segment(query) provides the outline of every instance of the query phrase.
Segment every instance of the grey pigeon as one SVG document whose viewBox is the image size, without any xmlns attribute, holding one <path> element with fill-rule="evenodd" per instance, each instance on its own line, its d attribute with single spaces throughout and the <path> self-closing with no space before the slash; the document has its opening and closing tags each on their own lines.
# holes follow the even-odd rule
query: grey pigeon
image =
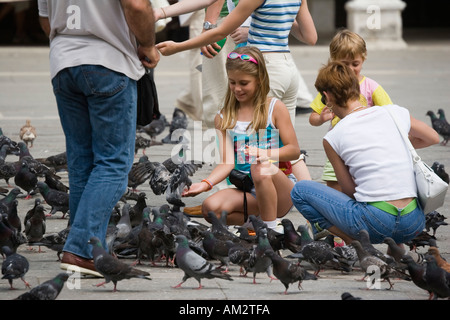
<svg viewBox="0 0 450 320">
<path fill-rule="evenodd" d="M 6 256 L 2 264 L 2 272 L 3 276 L 2 279 L 7 279 L 10 285 L 10 289 L 14 289 L 13 284 L 13 280 L 20 278 L 24 283 L 27 288 L 30 288 L 30 284 L 24 279 L 25 274 L 29 271 L 29 263 L 27 259 L 22 255 L 12 251 L 9 247 L 5 246 L 1 249 Z"/>
<path fill-rule="evenodd" d="M 314 275 L 317 276 L 325 265 L 330 262 L 339 265 L 338 254 L 333 250 L 333 246 L 328 243 L 328 242 L 320 240 L 314 240 L 302 246 L 301 251 L 295 254 L 290 255 L 289 257 L 298 258 L 299 261 L 306 261 L 312 265 L 315 268 Z"/>
<path fill-rule="evenodd" d="M 361 230 L 360 230 L 358 234 L 359 238 L 358 240 L 361 244 L 364 250 L 368 252 L 369 254 L 377 257 L 384 261 L 388 264 L 391 265 L 395 265 L 395 260 L 390 256 L 382 252 L 373 246 L 370 240 L 369 234 L 367 230 L 363 229 Z"/>
<path fill-rule="evenodd" d="M 233 280 L 229 274 L 223 273 L 215 267 L 216 266 L 192 250 L 189 246 L 188 239 L 183 235 L 176 235 L 176 241 L 177 245 L 176 252 L 176 263 L 178 266 L 184 273 L 182 280 L 175 288 L 179 288 L 187 279 L 192 278 L 196 279 L 199 284 L 198 290 L 202 288 L 201 281 L 203 279 L 209 279 L 218 278 L 231 281 Z"/>
<path fill-rule="evenodd" d="M 425 229 L 428 233 L 431 230 L 433 230 L 432 236 L 435 236 L 437 230 L 440 226 L 444 226 L 449 224 L 444 220 L 447 220 L 445 216 L 436 211 L 432 211 L 432 212 L 426 214 L 425 219 Z"/>
<path fill-rule="evenodd" d="M 161 115 L 158 119 L 154 119 L 148 124 L 144 126 L 138 126 L 137 131 L 139 133 L 145 133 L 150 136 L 152 140 L 153 140 L 165 130 L 166 124 L 166 119 L 164 115 Z"/>
<path fill-rule="evenodd" d="M 357 253 L 354 247 L 350 245 L 345 245 L 341 246 L 335 246 L 332 250 L 337 254 L 336 258 L 338 261 L 340 267 L 344 272 L 348 272 L 352 271 L 355 265 L 358 261 L 358 258 Z"/>
<path fill-rule="evenodd" d="M 142 223 L 143 219 L 143 211 L 147 206 L 147 205 L 146 201 L 147 197 L 145 192 L 138 193 L 138 197 L 136 202 L 134 206 L 130 207 L 129 212 L 130 222 L 132 227 L 135 227 Z"/>
<path fill-rule="evenodd" d="M 205 250 L 212 259 L 220 261 L 221 265 L 219 267 L 225 266 L 224 272 L 228 272 L 229 265 L 230 261 L 228 254 L 229 250 L 229 246 L 226 241 L 217 239 L 212 232 L 208 231 L 203 232 L 204 237 L 202 243 Z"/>
<path fill-rule="evenodd" d="M 89 242 L 92 246 L 92 252 L 94 260 L 94 264 L 97 271 L 105 277 L 105 281 L 96 286 L 100 286 L 113 281 L 114 287 L 113 292 L 117 292 L 117 282 L 125 279 L 138 278 L 142 279 L 151 280 L 151 278 L 147 277 L 151 275 L 148 272 L 140 270 L 128 265 L 106 252 L 102 245 L 100 241 L 97 237 L 91 237 Z"/>
<path fill-rule="evenodd" d="M 211 231 L 217 239 L 225 241 L 228 240 L 232 240 L 232 241 L 239 238 L 238 236 L 228 230 L 227 226 L 222 223 L 222 222 L 216 215 L 213 211 L 211 211 L 207 213 L 208 219 L 207 219 L 210 224 L 211 224 Z"/>
<path fill-rule="evenodd" d="M 54 251 L 56 251 L 58 259 L 58 261 L 62 261 L 60 255 L 62 254 L 64 246 L 70 230 L 70 226 L 69 226 L 57 232 L 53 233 L 44 234 L 42 238 L 39 242 L 33 243 L 33 245 L 45 246 L 46 247 Z"/>
<path fill-rule="evenodd" d="M 230 240 L 227 240 L 228 248 L 228 255 L 230 262 L 239 266 L 240 266 L 240 275 L 243 276 L 245 275 L 246 271 L 245 271 L 248 267 L 249 257 L 250 259 L 251 248 L 247 247 L 242 244 L 242 242 L 234 242 Z"/>
<path fill-rule="evenodd" d="M 27 163 L 28 162 L 22 162 L 21 166 L 19 170 L 16 174 L 14 178 L 14 181 L 15 185 L 26 191 L 27 195 L 26 195 L 25 199 L 29 199 L 31 196 L 32 192 L 36 189 L 38 180 L 37 174 L 30 170 L 30 169 Z"/>
<path fill-rule="evenodd" d="M 437 132 L 443 136 L 443 140 L 441 144 L 445 145 L 447 144 L 449 139 L 450 139 L 450 125 L 446 119 L 444 110 L 440 108 L 437 112 L 439 115 L 439 120 L 441 120 L 443 124 L 443 126 L 441 132 Z"/>
<path fill-rule="evenodd" d="M 65 272 L 62 272 L 52 279 L 48 280 L 17 297 L 15 300 L 55 300 L 63 289 L 65 283 L 69 277 L 69 274 Z"/>
<path fill-rule="evenodd" d="M 128 186 L 134 192 L 136 191 L 138 186 L 149 180 L 152 175 L 155 168 L 153 164 L 149 161 L 148 156 L 142 155 L 137 162 L 133 163 L 132 167 L 128 175 Z"/>
<path fill-rule="evenodd" d="M 290 284 L 293 283 L 298 282 L 298 287 L 300 291 L 301 288 L 301 284 L 303 280 L 317 280 L 316 276 L 310 273 L 304 268 L 300 265 L 291 261 L 286 260 L 277 254 L 272 250 L 267 250 L 266 255 L 271 259 L 273 266 L 273 272 L 277 279 L 281 281 L 285 288 L 284 294 L 286 294 Z"/>
<path fill-rule="evenodd" d="M 148 139 L 140 135 L 136 135 L 135 140 L 135 156 L 138 152 L 138 151 L 142 149 L 142 152 L 144 156 L 145 154 L 145 150 L 152 145 L 152 140 L 150 139 Z"/>
<path fill-rule="evenodd" d="M 170 123 L 169 134 L 161 140 L 164 143 L 172 144 L 176 144 L 180 143 L 183 139 L 183 130 L 186 130 L 188 123 L 188 119 L 185 113 L 181 110 L 177 108 L 175 108 L 172 115 L 172 119 Z"/>
<path fill-rule="evenodd" d="M 249 259 L 247 272 L 253 272 L 253 283 L 256 284 L 256 274 L 264 272 L 267 274 L 270 279 L 276 279 L 273 277 L 272 262 L 271 258 L 266 255 L 267 250 L 273 250 L 267 237 L 267 230 L 264 228 L 262 228 L 257 232 L 258 240 L 257 244 L 251 252 Z"/>
<path fill-rule="evenodd" d="M 65 150 L 64 152 L 58 153 L 45 158 L 36 158 L 36 162 L 37 161 L 52 169 L 56 172 L 63 171 L 67 171 L 67 154 Z"/>
<path fill-rule="evenodd" d="M 412 282 L 418 287 L 428 292 L 430 300 L 433 296 L 433 294 L 427 283 L 425 279 L 426 265 L 422 265 L 415 262 L 411 256 L 406 255 L 402 257 L 400 261 L 406 265 L 408 272 L 411 277 Z"/>
<path fill-rule="evenodd" d="M 436 260 L 432 255 L 426 255 L 426 269 L 424 277 L 429 289 L 433 294 L 433 299 L 435 300 L 438 298 L 446 298 L 450 297 L 450 273 L 441 268 L 437 265 Z"/>
<path fill-rule="evenodd" d="M 368 276 L 373 276 L 373 282 L 380 279 L 384 279 L 389 282 L 390 288 L 388 289 L 392 289 L 393 285 L 389 278 L 398 277 L 408 279 L 405 274 L 403 274 L 397 271 L 380 258 L 376 256 L 371 254 L 365 250 L 360 242 L 354 239 L 350 245 L 354 246 L 358 254 L 360 268 L 365 272 L 364 278 Z"/>
<path fill-rule="evenodd" d="M 341 300 L 362 300 L 362 298 L 361 297 L 357 297 L 348 292 L 345 292 L 341 294 Z"/>
<path fill-rule="evenodd" d="M 294 253 L 296 253 L 300 251 L 302 246 L 301 237 L 301 235 L 297 233 L 291 220 L 285 218 L 281 220 L 281 224 L 283 225 L 284 233 L 283 242 L 284 248 L 289 250 Z"/>
<path fill-rule="evenodd" d="M 117 238 L 125 238 L 128 236 L 132 229 L 130 218 L 130 211 L 131 205 L 127 203 L 123 205 L 121 213 L 121 217 L 116 226 L 118 230 L 117 234 Z"/>
<path fill-rule="evenodd" d="M 9 211 L 11 210 L 18 195 L 22 193 L 19 188 L 14 188 L 8 193 L 6 197 L 2 198 L 0 201 L 0 214 L 3 214 L 8 215 Z"/>
<path fill-rule="evenodd" d="M 44 209 L 43 205 L 39 205 L 36 209 L 34 214 L 27 222 L 25 226 L 25 230 L 24 231 L 27 238 L 29 244 L 36 242 L 40 242 L 46 232 L 46 221 Z"/>
<path fill-rule="evenodd" d="M 441 145 L 445 145 L 447 144 L 449 139 L 450 139 L 450 125 L 445 119 L 445 115 L 443 119 L 442 116 L 439 119 L 433 111 L 430 110 L 425 114 L 430 117 L 432 127 L 437 133 L 443 137 L 443 142 L 442 140 Z"/>
<path fill-rule="evenodd" d="M 40 181 L 36 184 L 41 194 L 48 205 L 51 206 L 51 212 L 46 216 L 51 216 L 55 214 L 55 213 L 59 211 L 63 213 L 63 219 L 69 210 L 69 194 L 55 189 L 51 189 L 45 182 Z"/>
</svg>

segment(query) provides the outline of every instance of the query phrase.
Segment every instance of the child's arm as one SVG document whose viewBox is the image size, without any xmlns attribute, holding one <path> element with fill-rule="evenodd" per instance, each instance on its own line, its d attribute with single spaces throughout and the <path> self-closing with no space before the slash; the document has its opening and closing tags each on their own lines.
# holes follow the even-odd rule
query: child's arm
<svg viewBox="0 0 450 320">
<path fill-rule="evenodd" d="M 321 126 L 322 124 L 331 120 L 335 117 L 333 112 L 331 112 L 321 101 L 323 96 L 319 93 L 315 98 L 311 104 L 312 111 L 309 118 L 309 121 L 312 126 Z"/>
<path fill-rule="evenodd" d="M 304 43 L 311 45 L 315 45 L 317 41 L 318 37 L 314 22 L 308 9 L 307 0 L 303 0 L 295 21 L 294 22 L 291 29 L 291 33 L 295 38 Z"/>
<path fill-rule="evenodd" d="M 218 0 L 196 0 L 194 1 L 181 1 L 165 7 L 159 8 L 154 8 L 155 21 L 166 18 L 171 17 L 177 16 L 188 13 L 193 12 L 207 7 Z"/>
<path fill-rule="evenodd" d="M 163 55 L 168 56 L 179 52 L 204 46 L 218 41 L 229 35 L 245 21 L 252 13 L 252 12 L 262 4 L 264 0 L 241 0 L 234 10 L 230 13 L 218 27 L 204 32 L 196 37 L 190 39 L 182 42 L 167 41 L 159 43 L 157 47 Z"/>
</svg>

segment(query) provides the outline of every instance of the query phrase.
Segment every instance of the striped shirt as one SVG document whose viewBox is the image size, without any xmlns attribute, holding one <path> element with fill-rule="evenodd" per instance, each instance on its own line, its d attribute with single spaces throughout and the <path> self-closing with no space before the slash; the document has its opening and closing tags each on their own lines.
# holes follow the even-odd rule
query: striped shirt
<svg viewBox="0 0 450 320">
<path fill-rule="evenodd" d="M 265 0 L 263 4 L 253 12 L 248 37 L 248 45 L 258 47 L 262 52 L 266 51 L 289 52 L 289 47 L 288 43 L 290 30 L 301 5 L 301 0 Z"/>
</svg>

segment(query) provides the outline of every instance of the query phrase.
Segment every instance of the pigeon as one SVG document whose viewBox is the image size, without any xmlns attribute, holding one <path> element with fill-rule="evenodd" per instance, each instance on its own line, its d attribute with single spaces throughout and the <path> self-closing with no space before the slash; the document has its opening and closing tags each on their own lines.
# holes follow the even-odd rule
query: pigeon
<svg viewBox="0 0 450 320">
<path fill-rule="evenodd" d="M 27 165 L 31 171 L 33 171 L 36 175 L 40 176 L 44 176 L 45 173 L 50 171 L 49 167 L 48 167 L 35 159 L 34 158 L 30 153 L 29 149 L 28 148 L 24 142 L 19 142 L 17 145 L 19 149 L 19 159 L 21 163 L 27 163 Z"/>
<path fill-rule="evenodd" d="M 371 254 L 363 248 L 362 244 L 357 240 L 353 240 L 350 245 L 354 246 L 358 254 L 359 264 L 361 268 L 365 273 L 364 279 L 368 276 L 374 276 L 373 281 L 380 279 L 384 279 L 389 282 L 390 288 L 388 289 L 393 289 L 393 284 L 390 280 L 390 278 L 397 277 L 408 279 L 405 275 L 397 271 L 389 265 L 383 260 L 377 256 Z"/>
<path fill-rule="evenodd" d="M 438 168 L 437 169 L 436 174 L 444 181 L 448 184 L 450 183 L 450 181 L 449 174 L 445 171 L 445 167 L 444 164 L 439 164 Z"/>
<path fill-rule="evenodd" d="M 425 257 L 424 254 L 419 253 L 415 251 L 409 251 L 405 250 L 402 246 L 397 245 L 393 239 L 389 237 L 385 237 L 384 242 L 388 245 L 389 251 L 389 255 L 393 257 L 396 263 L 396 267 L 400 269 L 405 269 L 407 266 L 400 260 L 402 260 L 404 256 L 410 256 L 413 260 L 415 262 L 423 265 Z"/>
<path fill-rule="evenodd" d="M 13 252 L 16 252 L 17 248 L 21 245 L 27 242 L 27 240 L 24 234 L 13 227 L 9 223 L 6 218 L 0 214 L 0 250 L 3 255 L 3 251 L 1 249 L 3 246 L 7 246 L 13 250 Z"/>
<path fill-rule="evenodd" d="M 25 200 L 30 199 L 31 197 L 31 193 L 35 190 L 37 186 L 38 178 L 36 174 L 32 171 L 30 169 L 27 162 L 22 162 L 21 167 L 14 177 L 14 182 L 17 186 L 26 191 L 27 195 L 26 194 Z"/>
<path fill-rule="evenodd" d="M 44 234 L 42 238 L 39 242 L 33 243 L 33 245 L 44 246 L 54 251 L 56 251 L 58 259 L 58 261 L 61 261 L 61 255 L 63 251 L 64 246 L 70 230 L 70 226 L 69 226 L 55 233 Z"/>
<path fill-rule="evenodd" d="M 391 265 L 395 265 L 395 261 L 394 258 L 382 252 L 373 246 L 370 240 L 369 234 L 367 230 L 363 229 L 361 230 L 360 230 L 358 234 L 359 238 L 359 242 L 360 242 L 364 250 L 368 252 L 371 255 L 373 255 L 379 258 L 384 261 L 388 264 Z"/>
<path fill-rule="evenodd" d="M 28 146 L 29 143 L 31 149 L 33 146 L 34 140 L 35 140 L 37 136 L 35 127 L 31 125 L 31 121 L 30 120 L 26 120 L 26 124 L 21 127 L 19 134 L 20 139 Z"/>
<path fill-rule="evenodd" d="M 213 211 L 211 211 L 207 213 L 208 219 L 208 221 L 211 225 L 211 231 L 217 239 L 225 241 L 227 240 L 231 240 L 232 241 L 239 238 L 237 235 L 229 231 L 229 230 L 216 215 Z"/>
<path fill-rule="evenodd" d="M 150 219 L 147 217 L 142 220 L 142 227 L 138 233 L 137 244 L 137 261 L 133 264 L 141 264 L 141 258 L 144 254 L 150 262 L 155 266 L 155 256 L 157 253 L 159 248 L 162 244 L 154 237 L 154 232 L 149 229 Z"/>
<path fill-rule="evenodd" d="M 450 139 L 450 125 L 446 119 L 444 110 L 442 109 L 438 109 L 437 113 L 439 114 L 439 120 L 441 120 L 443 124 L 443 126 L 442 133 L 440 133 L 443 137 L 444 139 L 442 143 L 442 144 L 446 145 L 447 144 L 449 139 Z"/>
<path fill-rule="evenodd" d="M 434 112 L 430 110 L 425 114 L 430 117 L 432 127 L 437 133 L 443 137 L 443 142 L 442 140 L 441 145 L 445 145 L 447 144 L 449 139 L 450 139 L 450 125 L 445 119 L 445 114 L 442 118 L 443 113 L 441 113 L 441 117 L 439 119 Z"/>
<path fill-rule="evenodd" d="M 105 281 L 97 285 L 98 287 L 110 282 L 113 282 L 114 286 L 113 292 L 117 292 L 117 283 L 122 280 L 126 279 L 137 278 L 151 280 L 150 275 L 147 271 L 140 270 L 128 265 L 106 252 L 102 245 L 100 241 L 97 237 L 91 237 L 88 243 L 92 245 L 92 252 L 94 260 L 94 264 L 97 271 L 105 277 Z"/>
<path fill-rule="evenodd" d="M 8 185 L 8 187 L 12 187 L 9 182 L 10 179 L 15 177 L 15 176 L 20 169 L 21 165 L 21 161 L 10 162 L 6 162 L 5 158 L 6 158 L 7 151 L 11 149 L 8 145 L 3 145 L 0 150 L 0 179 L 3 179 Z"/>
<path fill-rule="evenodd" d="M 165 192 L 166 200 L 169 204 L 176 205 L 184 208 L 185 204 L 181 199 L 181 195 L 184 190 L 189 188 L 192 184 L 192 182 L 188 174 L 184 165 L 179 165 L 171 175 Z"/>
<path fill-rule="evenodd" d="M 66 272 L 62 272 L 52 279 L 48 280 L 41 284 L 33 288 L 29 291 L 22 294 L 14 300 L 55 300 L 63 289 L 65 283 L 68 279 L 70 275 Z"/>
<path fill-rule="evenodd" d="M 407 255 L 406 255 L 402 257 L 400 261 L 406 265 L 409 274 L 413 283 L 418 287 L 428 292 L 429 296 L 429 299 L 431 299 L 433 295 L 425 279 L 426 265 L 419 264 L 415 262 L 411 256 Z"/>
<path fill-rule="evenodd" d="M 54 172 L 67 171 L 67 155 L 66 151 L 60 153 L 52 155 L 48 157 L 42 158 L 36 158 L 36 162 L 37 161 L 50 168 L 54 170 Z"/>
<path fill-rule="evenodd" d="M 294 253 L 296 253 L 300 251 L 302 246 L 301 239 L 301 235 L 297 233 L 291 220 L 285 218 L 281 220 L 281 224 L 283 225 L 284 231 L 283 244 L 285 249 L 287 249 Z"/>
<path fill-rule="evenodd" d="M 19 194 L 23 194 L 22 193 L 19 188 L 14 188 L 9 192 L 7 196 L 0 200 L 0 214 L 4 214 L 9 215 L 7 214 L 11 211 L 14 204 L 14 202 Z"/>
<path fill-rule="evenodd" d="M 149 161 L 148 156 L 142 155 L 137 162 L 133 163 L 132 167 L 128 175 L 128 187 L 131 188 L 133 192 L 137 191 L 137 187 L 142 184 L 146 181 L 149 180 L 154 170 L 154 165 Z"/>
<path fill-rule="evenodd" d="M 181 286 L 187 279 L 192 278 L 196 279 L 199 284 L 198 290 L 202 288 L 201 280 L 205 278 L 208 279 L 219 278 L 224 280 L 233 281 L 232 277 L 228 274 L 224 273 L 217 269 L 215 265 L 204 258 L 190 248 L 188 240 L 185 235 L 176 235 L 175 239 L 177 244 L 175 259 L 177 265 L 184 273 L 182 280 L 175 288 L 180 288 Z"/>
<path fill-rule="evenodd" d="M 28 210 L 25 215 L 23 222 L 24 226 L 26 226 L 27 221 L 32 217 L 35 211 L 37 206 L 41 205 L 42 201 L 40 198 L 35 198 L 33 207 Z"/>
<path fill-rule="evenodd" d="M 130 233 L 132 229 L 130 218 L 130 208 L 131 208 L 130 204 L 126 203 L 122 208 L 122 214 L 120 219 L 116 225 L 117 229 L 118 229 L 117 234 L 117 238 L 126 238 Z"/>
<path fill-rule="evenodd" d="M 49 188 L 58 190 L 63 192 L 68 193 L 69 189 L 69 187 L 67 186 L 62 182 L 60 177 L 53 173 L 49 171 L 44 173 L 45 177 L 44 183 L 45 182 L 49 187 Z"/>
<path fill-rule="evenodd" d="M 145 192 L 140 192 L 138 196 L 137 200 L 134 206 L 130 207 L 129 212 L 130 222 L 132 227 L 138 226 L 138 225 L 142 223 L 143 217 L 143 211 L 147 206 L 147 205 L 146 201 L 147 197 Z"/>
<path fill-rule="evenodd" d="M 415 250 L 418 248 L 416 247 L 424 246 L 422 247 L 428 246 L 432 246 L 437 247 L 436 242 L 436 237 L 432 235 L 429 234 L 424 230 L 417 236 L 411 240 L 405 243 L 406 244 L 410 247 L 410 250 Z"/>
<path fill-rule="evenodd" d="M 339 265 L 338 254 L 333 250 L 333 246 L 329 243 L 325 241 L 321 240 L 314 240 L 304 245 L 298 253 L 290 255 L 289 257 L 296 258 L 300 261 L 306 261 L 312 265 L 314 269 L 314 275 L 318 276 L 324 265 L 330 262 L 334 263 Z"/>
<path fill-rule="evenodd" d="M 6 256 L 2 264 L 2 272 L 3 276 L 2 279 L 7 279 L 10 285 L 10 289 L 14 289 L 13 284 L 13 280 L 20 278 L 24 283 L 27 288 L 30 288 L 30 284 L 24 279 L 25 274 L 29 271 L 29 263 L 27 259 L 22 255 L 12 251 L 9 247 L 5 246 L 1 249 Z"/>
<path fill-rule="evenodd" d="M 245 275 L 245 271 L 248 267 L 248 263 L 250 256 L 251 249 L 243 245 L 242 242 L 234 242 L 230 240 L 227 240 L 228 248 L 228 255 L 230 262 L 239 266 L 240 266 L 240 275 L 243 276 Z"/>
<path fill-rule="evenodd" d="M 353 295 L 348 292 L 345 292 L 341 294 L 341 300 L 362 300 L 362 298 L 361 297 L 357 297 Z"/>
<path fill-rule="evenodd" d="M 444 225 L 448 225 L 448 223 L 444 221 L 448 218 L 436 211 L 433 211 L 425 215 L 426 220 L 425 221 L 425 228 L 427 232 L 429 232 L 431 228 L 433 230 L 433 234 L 431 235 L 435 236 L 436 232 L 436 231 L 439 227 Z"/>
<path fill-rule="evenodd" d="M 432 255 L 435 259 L 436 262 L 439 267 L 450 273 L 450 263 L 449 263 L 444 259 L 442 257 L 437 247 L 429 247 L 428 252 L 428 254 Z"/>
<path fill-rule="evenodd" d="M 225 266 L 224 272 L 228 272 L 229 265 L 230 261 L 228 254 L 229 250 L 229 246 L 226 241 L 230 240 L 220 240 L 216 238 L 212 232 L 208 231 L 203 232 L 204 237 L 202 243 L 205 250 L 212 259 L 220 261 L 221 265 L 219 267 Z"/>
<path fill-rule="evenodd" d="M 11 154 L 18 155 L 19 153 L 19 149 L 16 142 L 11 139 L 3 134 L 3 133 L 0 127 L 0 148 L 1 148 L 6 145 L 10 148 L 7 149 L 7 154 Z"/>
<path fill-rule="evenodd" d="M 250 255 L 248 263 L 247 272 L 251 271 L 253 274 L 253 284 L 256 284 L 256 274 L 259 273 L 265 272 L 271 280 L 276 279 L 273 277 L 272 262 L 271 258 L 266 255 L 266 251 L 270 250 L 274 251 L 267 237 L 267 229 L 262 228 L 257 232 L 258 240 L 257 244 L 254 248 L 250 253 Z"/>
<path fill-rule="evenodd" d="M 298 281 L 298 290 L 302 289 L 301 284 L 303 280 L 317 280 L 317 277 L 309 272 L 299 264 L 289 261 L 283 258 L 277 254 L 272 250 L 267 250 L 265 254 L 271 259 L 273 266 L 273 272 L 276 277 L 281 281 L 285 288 L 284 294 L 286 294 L 290 284 Z"/>
<path fill-rule="evenodd" d="M 18 214 L 18 199 L 14 200 L 10 209 L 7 215 L 7 219 L 10 225 L 14 228 L 19 232 L 23 231 L 22 230 L 22 222 Z"/>
<path fill-rule="evenodd" d="M 181 109 L 175 108 L 172 115 L 172 119 L 170 123 L 169 134 L 161 140 L 163 143 L 172 144 L 177 144 L 183 141 L 183 134 L 187 127 L 188 123 L 188 119 L 186 115 Z"/>
<path fill-rule="evenodd" d="M 164 115 L 161 115 L 158 119 L 154 119 L 148 124 L 144 126 L 138 126 L 137 131 L 139 133 L 146 133 L 153 140 L 165 130 L 166 124 L 166 119 Z"/>
<path fill-rule="evenodd" d="M 46 216 L 51 216 L 60 210 L 63 214 L 63 219 L 69 210 L 69 194 L 55 189 L 51 189 L 45 182 L 40 181 L 36 184 L 41 194 L 48 205 L 51 206 L 51 212 Z"/>
<path fill-rule="evenodd" d="M 46 231 L 46 219 L 43 206 L 39 205 L 36 209 L 32 217 L 26 223 L 24 232 L 30 245 L 36 242 L 40 242 L 42 239 Z M 39 251 L 40 253 L 40 246 Z"/>
<path fill-rule="evenodd" d="M 152 141 L 140 135 L 136 135 L 135 140 L 135 156 L 142 148 L 142 154 L 145 155 L 145 150 L 152 145 Z"/>
<path fill-rule="evenodd" d="M 251 222 L 257 235 L 258 235 L 259 230 L 264 229 L 266 229 L 267 235 L 267 237 L 271 246 L 274 250 L 275 251 L 282 250 L 283 248 L 283 241 L 284 235 L 275 231 L 275 230 L 269 228 L 268 229 L 266 224 L 258 217 L 253 215 L 249 215 L 249 219 Z"/>
<path fill-rule="evenodd" d="M 346 245 L 342 246 L 334 246 L 332 250 L 338 254 L 335 256 L 338 262 L 339 267 L 345 272 L 349 272 L 352 271 L 355 265 L 359 260 L 357 254 L 357 253 L 354 247 L 350 245 Z"/>
<path fill-rule="evenodd" d="M 450 297 L 450 274 L 446 271 L 438 266 L 435 258 L 431 255 L 427 255 L 426 260 L 427 261 L 426 265 L 426 269 L 424 277 L 429 289 L 433 294 L 433 299 L 442 298 L 446 298 Z"/>
</svg>

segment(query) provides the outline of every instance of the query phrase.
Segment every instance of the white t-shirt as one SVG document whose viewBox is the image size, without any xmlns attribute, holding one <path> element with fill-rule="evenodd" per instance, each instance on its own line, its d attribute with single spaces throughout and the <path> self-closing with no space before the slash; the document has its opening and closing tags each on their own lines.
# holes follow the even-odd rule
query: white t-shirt
<svg viewBox="0 0 450 320">
<path fill-rule="evenodd" d="M 324 137 L 348 167 L 356 185 L 355 199 L 360 202 L 387 201 L 417 196 L 411 155 L 404 142 L 393 120 L 385 108 L 391 108 L 401 125 L 403 132 L 408 133 L 410 129 L 410 115 L 407 109 L 394 105 L 382 106 L 376 106 L 350 114 L 340 121 Z"/>
<path fill-rule="evenodd" d="M 50 68 L 52 78 L 62 69 L 84 64 L 101 65 L 112 70 L 122 73 L 135 80 L 140 79 L 144 73 L 144 68 L 137 55 L 137 41 L 127 24 L 120 1 L 102 0 L 89 1 L 83 0 L 38 0 L 39 16 L 49 18 L 51 28 L 50 37 Z"/>
</svg>

